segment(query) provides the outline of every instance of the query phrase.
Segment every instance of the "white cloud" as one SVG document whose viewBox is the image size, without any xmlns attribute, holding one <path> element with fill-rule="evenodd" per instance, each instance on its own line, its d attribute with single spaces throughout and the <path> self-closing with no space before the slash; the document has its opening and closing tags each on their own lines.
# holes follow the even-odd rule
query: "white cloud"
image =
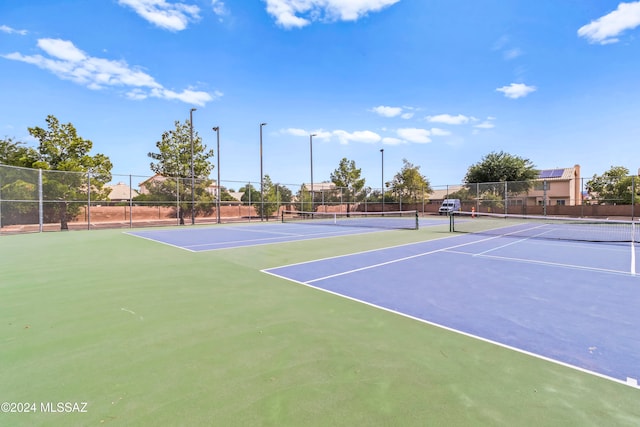
<svg viewBox="0 0 640 427">
<path fill-rule="evenodd" d="M 401 112 L 403 111 L 401 107 L 378 106 L 371 109 L 374 112 L 381 116 L 386 117 L 394 117 L 398 116 L 403 113 Z"/>
<path fill-rule="evenodd" d="M 223 1 L 217 0 L 211 0 L 211 4 L 213 13 L 219 17 L 219 21 L 222 21 L 222 17 L 223 17 L 229 14 L 228 10 L 225 5 Z"/>
<path fill-rule="evenodd" d="M 321 130 L 323 129 L 313 130 L 308 130 L 297 128 L 289 128 L 285 129 L 281 129 L 280 132 L 284 134 L 289 134 L 289 135 L 305 137 L 309 138 L 312 134 L 314 139 L 322 139 L 326 140 L 331 138 L 333 134 L 332 132 Z"/>
<path fill-rule="evenodd" d="M 71 81 L 95 90 L 104 89 L 108 87 L 122 87 L 129 88 L 125 95 L 131 99 L 144 99 L 150 96 L 169 100 L 174 99 L 190 104 L 201 106 L 214 99 L 209 93 L 188 89 L 178 92 L 165 88 L 151 76 L 138 68 L 129 66 L 125 61 L 111 60 L 102 58 L 92 57 L 76 47 L 72 42 L 59 39 L 39 39 L 37 45 L 50 57 L 45 57 L 39 54 L 27 56 L 17 52 L 5 55 L 4 58 L 32 64 L 53 73 L 62 79 Z M 216 91 L 215 96 L 219 98 L 223 94 Z"/>
<path fill-rule="evenodd" d="M 507 50 L 503 52 L 503 57 L 507 60 L 511 60 L 516 58 L 522 55 L 523 53 L 521 49 L 517 48 L 513 48 Z"/>
<path fill-rule="evenodd" d="M 303 129 L 295 128 L 289 128 L 287 129 L 283 129 L 282 128 L 281 133 L 289 134 L 295 136 L 309 136 L 310 134 L 311 133 Z"/>
<path fill-rule="evenodd" d="M 371 12 L 377 12 L 400 1 L 401 0 L 264 0 L 267 4 L 267 12 L 275 18 L 277 23 L 283 27 L 287 28 L 291 28 L 295 27 L 300 28 L 310 24 L 313 21 L 355 21 Z"/>
<path fill-rule="evenodd" d="M 407 142 L 403 140 L 398 138 L 390 137 L 385 137 L 383 138 L 382 139 L 382 143 L 386 145 L 397 145 Z"/>
<path fill-rule="evenodd" d="M 324 129 L 317 129 L 319 130 L 314 130 L 310 132 L 314 135 L 314 139 L 321 139 L 328 140 L 332 138 L 333 134 L 333 132 L 322 130 Z"/>
<path fill-rule="evenodd" d="M 381 136 L 374 132 L 366 130 L 364 131 L 356 131 L 351 133 L 343 130 L 336 130 L 331 133 L 338 138 L 341 144 L 347 144 L 350 142 L 375 143 L 381 141 Z"/>
<path fill-rule="evenodd" d="M 527 96 L 528 94 L 533 92 L 538 89 L 534 86 L 527 86 L 526 84 L 518 83 L 512 83 L 508 86 L 504 86 L 496 89 L 496 91 L 503 92 L 507 98 L 515 99 Z"/>
<path fill-rule="evenodd" d="M 224 15 L 226 12 L 225 6 L 223 1 L 217 0 L 211 0 L 213 12 L 217 15 Z"/>
<path fill-rule="evenodd" d="M 314 140 L 318 139 L 329 140 L 335 136 L 341 144 L 347 144 L 351 142 L 374 143 L 381 141 L 382 138 L 376 133 L 368 130 L 349 132 L 342 130 L 326 131 L 322 129 L 309 131 L 304 129 L 294 128 L 290 128 L 286 129 L 282 129 L 281 133 L 297 136 L 308 137 L 312 134 L 314 135 Z"/>
<path fill-rule="evenodd" d="M 438 128 L 432 128 L 430 131 L 432 136 L 447 136 L 451 135 L 451 132 L 450 131 Z"/>
<path fill-rule="evenodd" d="M 465 124 L 469 122 L 471 118 L 460 114 L 456 116 L 454 116 L 447 114 L 439 114 L 441 115 L 430 116 L 426 116 L 426 120 L 433 123 L 440 123 L 452 125 L 456 125 Z"/>
<path fill-rule="evenodd" d="M 40 48 L 50 55 L 59 59 L 71 62 L 79 62 L 87 59 L 86 55 L 80 49 L 76 48 L 72 42 L 59 39 L 39 39 L 37 43 L 39 48 Z"/>
<path fill-rule="evenodd" d="M 18 30 L 5 25 L 0 25 L 0 32 L 3 32 L 8 34 L 12 34 L 25 35 L 28 33 L 27 30 Z"/>
<path fill-rule="evenodd" d="M 620 33 L 640 26 L 640 1 L 635 2 L 620 3 L 615 11 L 601 17 L 578 29 L 578 35 L 585 38 L 591 43 L 608 44 L 620 41 L 617 37 Z"/>
<path fill-rule="evenodd" d="M 510 35 L 503 35 L 494 43 L 492 49 L 496 51 L 500 51 L 502 54 L 504 59 L 508 61 L 516 58 L 523 55 L 523 51 L 517 47 L 511 47 L 512 44 Z"/>
<path fill-rule="evenodd" d="M 485 129 L 491 129 L 495 127 L 495 125 L 489 121 L 485 121 L 474 126 L 474 128 Z"/>
<path fill-rule="evenodd" d="M 397 134 L 401 138 L 410 142 L 419 143 L 428 143 L 432 141 L 430 137 L 431 133 L 428 129 L 410 128 L 402 128 L 397 130 Z"/>
<path fill-rule="evenodd" d="M 140 16 L 151 23 L 163 29 L 174 31 L 180 31 L 185 29 L 189 22 L 198 20 L 200 10 L 198 6 L 178 2 L 176 3 L 171 3 L 165 0 L 118 0 L 119 4 L 130 7 Z"/>
<path fill-rule="evenodd" d="M 383 105 L 372 108 L 369 110 L 381 116 L 390 118 L 395 117 L 399 117 L 406 120 L 412 118 L 416 114 L 412 111 L 416 108 L 407 106 L 399 107 L 381 106 Z"/>
</svg>

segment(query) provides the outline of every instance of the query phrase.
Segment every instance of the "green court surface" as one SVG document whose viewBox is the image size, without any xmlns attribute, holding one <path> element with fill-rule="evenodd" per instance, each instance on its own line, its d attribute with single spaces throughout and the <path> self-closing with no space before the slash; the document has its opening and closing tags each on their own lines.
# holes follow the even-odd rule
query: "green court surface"
<svg viewBox="0 0 640 427">
<path fill-rule="evenodd" d="M 1 426 L 182 425 L 255 426 L 637 426 L 640 422 L 640 390 L 314 289 L 261 273 L 260 269 L 447 236 L 445 224 L 440 229 L 426 228 L 416 231 L 395 231 L 195 253 L 110 230 L 0 236 L 0 402 L 35 403 L 30 413 L 0 413 Z M 53 412 L 59 402 L 79 405 L 85 412 Z"/>
</svg>

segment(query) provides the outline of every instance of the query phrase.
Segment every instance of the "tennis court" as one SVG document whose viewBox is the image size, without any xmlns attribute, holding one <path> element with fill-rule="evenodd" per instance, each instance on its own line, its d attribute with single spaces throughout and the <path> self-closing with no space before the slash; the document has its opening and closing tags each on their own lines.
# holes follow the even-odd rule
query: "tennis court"
<svg viewBox="0 0 640 427">
<path fill-rule="evenodd" d="M 640 299 L 640 279 L 630 272 L 631 248 L 627 245 L 611 245 L 575 242 L 558 243 L 535 239 L 476 235 L 459 235 L 454 237 L 263 270 L 267 273 L 456 331 L 632 385 L 640 378 L 640 321 L 636 313 Z"/>
<path fill-rule="evenodd" d="M 598 243 L 470 232 L 451 233 L 447 217 L 420 218 L 420 229 L 395 231 L 328 217 L 329 226 L 297 215 L 294 223 L 260 223 L 133 230 L 130 234 L 117 230 L 3 236 L 0 240 L 0 397 L 6 402 L 87 402 L 86 413 L 0 413 L 0 425 L 258 425 L 271 426 L 438 425 L 635 426 L 640 416 L 636 379 L 640 377 L 637 308 L 640 301 L 638 277 L 630 272 L 635 249 L 630 242 Z"/>
<path fill-rule="evenodd" d="M 128 234 L 195 252 L 281 243 L 314 239 L 319 239 L 353 235 L 391 230 L 414 229 L 418 227 L 416 211 L 381 213 L 302 213 L 296 212 L 287 216 L 283 215 L 282 223 L 262 222 L 252 224 L 204 227 L 190 229 L 180 228 L 135 231 Z M 423 221 L 423 226 L 437 226 L 445 224 L 447 220 L 433 219 Z"/>
</svg>

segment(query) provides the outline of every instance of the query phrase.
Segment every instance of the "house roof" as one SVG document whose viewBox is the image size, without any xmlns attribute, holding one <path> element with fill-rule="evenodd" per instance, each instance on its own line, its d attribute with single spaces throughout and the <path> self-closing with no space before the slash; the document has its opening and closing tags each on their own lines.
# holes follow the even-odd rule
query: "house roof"
<svg viewBox="0 0 640 427">
<path fill-rule="evenodd" d="M 331 190 L 336 188 L 335 184 L 331 182 L 314 182 L 313 185 L 313 190 L 316 191 L 320 191 Z M 309 183 L 303 183 L 306 189 L 311 189 L 311 184 Z"/>
<path fill-rule="evenodd" d="M 461 186 L 463 185 L 451 185 L 444 189 L 438 189 L 432 190 L 432 191 L 429 195 L 430 200 L 431 199 L 438 200 L 442 199 L 443 200 L 447 198 L 448 194 L 450 194 L 458 191 L 465 187 Z"/>
<path fill-rule="evenodd" d="M 576 172 L 578 173 L 577 177 L 579 177 L 579 165 L 568 168 L 564 168 L 544 169 L 539 171 L 538 179 L 557 179 L 568 180 L 576 177 Z"/>
<path fill-rule="evenodd" d="M 138 192 L 132 189 L 127 185 L 121 182 L 116 183 L 118 184 L 109 187 L 111 190 L 108 197 L 111 200 L 128 200 L 132 197 L 138 196 Z"/>
</svg>

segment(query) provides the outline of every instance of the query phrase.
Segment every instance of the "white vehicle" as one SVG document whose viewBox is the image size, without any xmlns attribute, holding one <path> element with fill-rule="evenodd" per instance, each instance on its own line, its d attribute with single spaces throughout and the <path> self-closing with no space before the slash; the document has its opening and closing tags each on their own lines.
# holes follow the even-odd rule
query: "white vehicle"
<svg viewBox="0 0 640 427">
<path fill-rule="evenodd" d="M 454 212 L 461 211 L 461 203 L 460 199 L 444 199 L 441 206 L 438 211 L 439 215 L 449 215 Z"/>
</svg>

